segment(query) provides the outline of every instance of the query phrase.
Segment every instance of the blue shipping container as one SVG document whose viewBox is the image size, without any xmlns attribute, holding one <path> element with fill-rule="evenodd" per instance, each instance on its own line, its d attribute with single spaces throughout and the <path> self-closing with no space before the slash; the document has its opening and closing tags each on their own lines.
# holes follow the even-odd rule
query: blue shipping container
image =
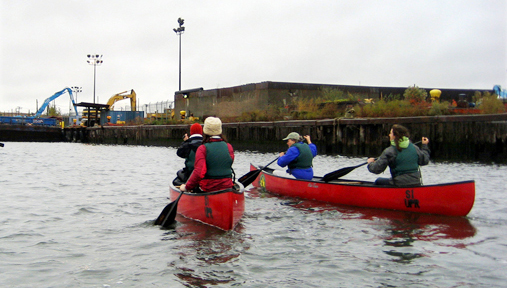
<svg viewBox="0 0 507 288">
<path fill-rule="evenodd" d="M 108 111 L 106 112 L 101 114 L 100 123 L 101 125 L 105 125 L 108 121 L 106 116 L 111 116 L 110 123 L 115 124 L 119 121 L 123 121 L 124 123 L 128 124 L 135 121 L 137 117 L 138 118 L 142 120 L 144 117 L 144 111 Z"/>
</svg>

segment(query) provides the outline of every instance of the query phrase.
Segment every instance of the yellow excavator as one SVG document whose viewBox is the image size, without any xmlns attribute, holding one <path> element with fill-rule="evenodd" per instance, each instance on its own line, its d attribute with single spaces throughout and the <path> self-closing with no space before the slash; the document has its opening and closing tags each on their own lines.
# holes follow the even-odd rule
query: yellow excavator
<svg viewBox="0 0 507 288">
<path fill-rule="evenodd" d="M 116 102 L 125 99 L 130 98 L 131 107 L 131 111 L 136 111 L 136 94 L 134 90 L 132 89 L 129 94 L 124 94 L 130 92 L 128 91 L 121 92 L 110 97 L 110 98 L 107 103 L 108 107 L 109 105 L 109 110 L 112 110 L 115 103 Z"/>
<path fill-rule="evenodd" d="M 131 110 L 132 111 L 136 111 L 136 94 L 134 90 L 133 89 L 129 91 L 124 91 L 116 94 L 110 97 L 107 103 L 109 111 L 110 110 L 112 110 L 115 103 L 118 101 L 130 98 Z M 83 120 L 82 125 L 86 125 L 85 124 L 88 118 L 88 112 L 87 110 L 83 110 Z M 94 112 L 96 111 L 92 110 L 90 112 L 92 116 Z"/>
</svg>

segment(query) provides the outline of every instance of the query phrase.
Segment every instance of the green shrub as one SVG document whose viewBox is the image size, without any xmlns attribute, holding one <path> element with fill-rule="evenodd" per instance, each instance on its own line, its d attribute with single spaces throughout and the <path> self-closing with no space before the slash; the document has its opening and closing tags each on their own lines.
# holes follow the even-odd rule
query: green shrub
<svg viewBox="0 0 507 288">
<path fill-rule="evenodd" d="M 406 100 L 395 100 L 387 102 L 385 101 L 380 101 L 370 105 L 366 105 L 362 106 L 357 105 L 355 108 L 356 112 L 356 117 L 402 117 L 421 116 L 425 116 L 429 114 L 429 104 L 425 102 L 421 103 L 417 103 L 413 104 Z"/>
<path fill-rule="evenodd" d="M 428 115 L 432 116 L 441 115 L 449 115 L 450 113 L 449 106 L 450 108 L 450 103 L 445 101 L 443 102 L 433 102 L 431 105 L 431 107 L 428 112 Z"/>
<path fill-rule="evenodd" d="M 349 93 L 345 94 L 342 90 L 329 88 L 330 87 L 323 87 L 325 88 L 321 88 L 322 94 L 322 102 L 330 101 L 331 102 L 343 100 L 347 100 L 351 99 L 352 95 Z"/>
<path fill-rule="evenodd" d="M 411 103 L 416 103 L 425 102 L 427 98 L 428 94 L 427 93 L 424 89 L 420 89 L 420 88 L 414 85 L 413 87 L 408 87 L 405 91 L 403 97 L 404 95 L 405 100 L 409 101 Z"/>
<path fill-rule="evenodd" d="M 479 106 L 478 108 L 481 109 L 483 114 L 494 114 L 501 113 L 505 112 L 505 107 L 502 101 L 503 100 L 498 99 L 496 95 L 490 95 L 488 92 L 488 95 L 487 95 L 482 98 L 482 102 Z"/>
<path fill-rule="evenodd" d="M 383 97 L 382 100 L 387 102 L 392 101 L 399 100 L 403 100 L 403 97 L 402 96 L 398 94 L 394 94 L 390 93 L 389 95 Z"/>
<path fill-rule="evenodd" d="M 472 100 L 474 103 L 478 103 L 481 98 L 482 100 L 482 93 L 479 91 L 475 91 L 474 94 L 473 98 L 472 96 Z"/>
<path fill-rule="evenodd" d="M 338 113 L 337 109 L 335 104 L 327 103 L 329 104 L 326 104 L 319 110 L 320 118 L 333 118 L 337 117 Z"/>
</svg>

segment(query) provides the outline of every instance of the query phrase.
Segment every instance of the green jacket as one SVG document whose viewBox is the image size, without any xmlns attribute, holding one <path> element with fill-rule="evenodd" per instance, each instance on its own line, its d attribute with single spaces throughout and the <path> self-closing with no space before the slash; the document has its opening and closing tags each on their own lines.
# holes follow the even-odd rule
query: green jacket
<svg viewBox="0 0 507 288">
<path fill-rule="evenodd" d="M 390 182 L 394 185 L 399 186 L 416 186 L 422 184 L 422 178 L 418 167 L 429 163 L 430 155 L 430 150 L 428 146 L 424 144 L 419 148 L 408 141 L 408 138 L 400 143 L 400 147 L 403 151 L 398 151 L 394 145 L 392 145 L 384 150 L 377 160 L 371 163 L 369 163 L 367 167 L 370 172 L 377 174 L 383 173 L 388 166 L 392 177 Z"/>
</svg>

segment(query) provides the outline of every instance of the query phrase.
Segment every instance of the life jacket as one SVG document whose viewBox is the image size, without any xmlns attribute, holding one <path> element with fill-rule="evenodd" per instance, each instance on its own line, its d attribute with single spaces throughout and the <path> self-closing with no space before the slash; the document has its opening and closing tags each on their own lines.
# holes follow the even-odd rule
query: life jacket
<svg viewBox="0 0 507 288">
<path fill-rule="evenodd" d="M 229 153 L 228 146 L 225 141 L 219 141 L 213 142 L 205 143 L 206 151 L 206 163 L 207 171 L 204 177 L 206 179 L 213 179 L 232 178 L 232 165 L 233 161 Z"/>
<path fill-rule="evenodd" d="M 306 169 L 312 167 L 313 154 L 312 153 L 310 148 L 308 144 L 299 142 L 294 144 L 290 147 L 295 146 L 299 151 L 299 156 L 294 160 L 288 164 L 289 169 Z"/>
<path fill-rule="evenodd" d="M 397 155 L 395 159 L 395 166 L 392 172 L 393 177 L 405 174 L 418 172 L 419 167 L 418 160 L 419 158 L 415 146 L 410 142 L 409 146 L 401 151 L 397 151 Z"/>
</svg>

